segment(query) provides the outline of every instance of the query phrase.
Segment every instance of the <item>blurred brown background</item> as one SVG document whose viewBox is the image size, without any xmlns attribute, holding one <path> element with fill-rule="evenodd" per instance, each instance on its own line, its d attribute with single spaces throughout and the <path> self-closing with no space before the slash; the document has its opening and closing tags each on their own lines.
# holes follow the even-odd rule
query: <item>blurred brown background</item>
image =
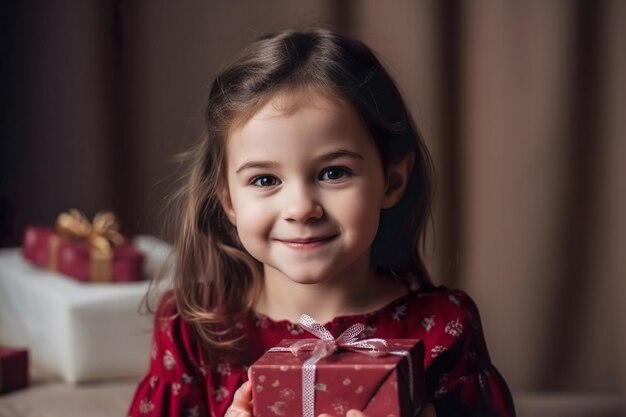
<svg viewBox="0 0 626 417">
<path fill-rule="evenodd" d="M 626 2 L 619 0 L 589 1 L 305 1 L 77 1 L 5 2 L 1 3 L 2 95 L 0 158 L 0 245 L 16 246 L 27 223 L 52 223 L 59 212 L 74 206 L 91 215 L 103 208 L 115 210 L 127 232 L 160 234 L 163 202 L 174 186 L 177 173 L 173 155 L 187 148 L 201 131 L 203 103 L 211 81 L 221 65 L 261 33 L 287 27 L 325 26 L 362 39 L 377 51 L 399 83 L 433 155 L 437 173 L 437 197 L 427 255 L 434 282 L 464 288 L 478 303 L 493 360 L 515 391 L 577 391 L 626 396 L 626 136 Z"/>
</svg>

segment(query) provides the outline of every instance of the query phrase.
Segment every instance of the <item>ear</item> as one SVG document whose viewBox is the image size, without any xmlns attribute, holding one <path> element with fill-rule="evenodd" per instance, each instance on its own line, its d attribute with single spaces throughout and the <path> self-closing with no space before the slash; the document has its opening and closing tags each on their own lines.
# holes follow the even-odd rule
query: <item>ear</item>
<svg viewBox="0 0 626 417">
<path fill-rule="evenodd" d="M 218 198 L 221 205 L 230 222 L 236 227 L 236 214 L 232 202 L 229 191 L 227 186 L 224 186 L 218 194 Z"/>
<path fill-rule="evenodd" d="M 410 175 L 412 171 L 415 158 L 414 152 L 410 152 L 400 160 L 388 166 L 385 182 L 385 191 L 382 208 L 389 208 L 395 206 L 403 196 L 407 186 Z"/>
</svg>

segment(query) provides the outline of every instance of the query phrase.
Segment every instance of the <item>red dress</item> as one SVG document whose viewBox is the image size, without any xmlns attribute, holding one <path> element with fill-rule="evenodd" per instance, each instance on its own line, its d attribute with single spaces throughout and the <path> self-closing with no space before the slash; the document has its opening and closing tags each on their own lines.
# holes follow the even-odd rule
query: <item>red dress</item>
<svg viewBox="0 0 626 417">
<path fill-rule="evenodd" d="M 515 415 L 511 396 L 505 381 L 490 361 L 485 342 L 476 305 L 465 292 L 439 287 L 427 290 L 413 290 L 373 313 L 335 318 L 324 326 L 336 337 L 350 325 L 361 322 L 366 325 L 365 336 L 384 338 L 418 338 L 424 340 L 427 396 L 436 409 L 437 417 L 454 416 L 511 416 Z M 204 351 L 194 338 L 191 329 L 179 317 L 168 321 L 156 320 L 149 371 L 139 384 L 130 407 L 129 416 L 136 417 L 162 416 L 203 417 L 222 417 L 231 403 L 235 391 L 247 378 L 247 366 L 225 363 L 209 366 Z M 253 359 L 283 339 L 312 337 L 297 325 L 286 321 L 274 321 L 268 317 L 251 312 L 241 325 L 247 336 Z"/>
</svg>

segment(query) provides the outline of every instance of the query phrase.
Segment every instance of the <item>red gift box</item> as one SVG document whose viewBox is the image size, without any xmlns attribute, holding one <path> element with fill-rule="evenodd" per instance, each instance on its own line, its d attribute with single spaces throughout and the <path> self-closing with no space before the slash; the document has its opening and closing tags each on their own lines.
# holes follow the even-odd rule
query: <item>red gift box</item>
<svg viewBox="0 0 626 417">
<path fill-rule="evenodd" d="M 318 416 L 321 412 L 343 417 L 349 409 L 358 409 L 371 416 L 413 417 L 422 404 L 424 398 L 424 348 L 421 340 L 409 339 L 387 339 L 389 352 L 383 356 L 375 357 L 362 353 L 339 348 L 335 353 L 316 362 L 314 366 L 313 380 L 305 375 L 304 368 L 311 366 L 307 362 L 311 357 L 311 352 L 302 352 L 295 355 L 289 349 L 298 340 L 284 340 L 276 347 L 267 352 L 251 366 L 251 378 L 253 394 L 253 416 L 261 417 Z"/>
<path fill-rule="evenodd" d="M 24 349 L 10 348 L 0 346 L 0 393 L 4 393 L 28 386 L 29 381 L 28 370 L 28 352 Z"/>
<path fill-rule="evenodd" d="M 132 246 L 132 240 L 128 238 L 124 239 L 115 231 L 116 237 L 121 244 L 115 246 L 111 245 L 104 237 L 93 233 L 88 229 L 92 226 L 78 212 L 72 211 L 73 218 L 64 212 L 61 216 L 66 216 L 65 220 L 70 219 L 77 222 L 74 226 L 78 229 L 76 235 L 70 235 L 66 233 L 60 233 L 57 226 L 57 230 L 47 227 L 30 226 L 26 228 L 22 244 L 22 252 L 24 257 L 37 265 L 54 270 L 82 281 L 119 282 L 138 281 L 143 279 L 143 254 Z M 94 225 L 99 218 L 95 218 Z M 78 232 L 83 233 L 82 237 Z"/>
</svg>

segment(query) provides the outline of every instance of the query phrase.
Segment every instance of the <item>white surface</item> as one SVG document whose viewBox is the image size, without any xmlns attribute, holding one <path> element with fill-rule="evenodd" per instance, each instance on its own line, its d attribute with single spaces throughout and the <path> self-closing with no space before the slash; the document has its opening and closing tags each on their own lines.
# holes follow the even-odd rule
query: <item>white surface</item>
<svg viewBox="0 0 626 417">
<path fill-rule="evenodd" d="M 31 363 L 57 374 L 67 381 L 72 383 L 90 380 L 136 376 L 144 372 L 148 364 L 152 323 L 151 316 L 139 313 L 139 308 L 148 286 L 148 281 L 136 283 L 83 283 L 30 264 L 23 259 L 18 248 L 0 249 L 0 344 L 28 346 Z M 163 263 L 170 249 L 168 245 L 150 236 L 137 236 L 134 245 L 145 254 L 144 268 L 148 278 L 152 277 Z"/>
</svg>

